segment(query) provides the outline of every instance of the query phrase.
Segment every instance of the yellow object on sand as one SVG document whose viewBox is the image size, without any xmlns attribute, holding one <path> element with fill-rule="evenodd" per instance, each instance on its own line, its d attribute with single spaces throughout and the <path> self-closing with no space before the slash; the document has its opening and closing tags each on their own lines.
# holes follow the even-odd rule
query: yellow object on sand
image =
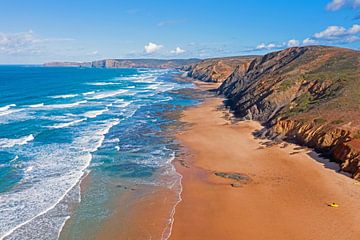
<svg viewBox="0 0 360 240">
<path fill-rule="evenodd" d="M 328 204 L 328 206 L 335 208 L 339 207 L 339 205 L 335 203 L 330 203 L 332 204 Z"/>
<path fill-rule="evenodd" d="M 354 185 L 360 185 L 360 182 L 358 181 L 354 181 Z"/>
</svg>

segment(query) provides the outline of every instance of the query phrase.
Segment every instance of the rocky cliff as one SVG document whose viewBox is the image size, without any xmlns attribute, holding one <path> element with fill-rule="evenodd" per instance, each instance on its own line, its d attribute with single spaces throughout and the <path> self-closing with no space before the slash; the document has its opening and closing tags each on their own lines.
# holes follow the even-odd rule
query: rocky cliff
<svg viewBox="0 0 360 240">
<path fill-rule="evenodd" d="M 106 60 L 101 60 L 89 62 L 55 62 L 45 63 L 44 66 L 51 67 L 82 67 L 105 68 L 161 68 L 165 69 L 172 68 L 180 68 L 184 66 L 184 65 L 188 65 L 196 63 L 200 61 L 199 59 L 141 59 L 104 59 Z"/>
<path fill-rule="evenodd" d="M 217 71 L 203 71 L 204 74 L 193 74 L 202 72 L 196 69 L 202 69 L 202 62 L 193 65 L 190 70 L 190 75 L 201 80 L 219 82 L 223 78 L 214 78 L 213 72 L 217 72 L 215 76 L 227 76 L 220 87 L 219 92 L 227 97 L 229 105 L 240 118 L 260 121 L 266 127 L 259 134 L 272 138 L 284 139 L 312 147 L 327 154 L 332 158 L 340 163 L 342 170 L 351 173 L 354 178 L 360 179 L 360 143 L 360 52 L 355 50 L 321 46 L 311 46 L 307 47 L 297 47 L 267 54 L 261 57 L 248 57 L 238 64 L 233 65 L 228 68 L 221 68 L 217 67 L 221 59 L 215 61 L 205 69 L 217 69 Z"/>
<path fill-rule="evenodd" d="M 211 59 L 207 59 L 200 62 L 185 66 L 181 69 L 188 72 L 188 76 L 202 81 L 209 82 L 222 82 L 228 78 L 233 72 L 235 68 L 239 68 L 240 71 L 245 71 L 248 67 L 252 60 L 256 58 L 256 56 L 243 56 L 239 57 L 232 57 Z"/>
</svg>

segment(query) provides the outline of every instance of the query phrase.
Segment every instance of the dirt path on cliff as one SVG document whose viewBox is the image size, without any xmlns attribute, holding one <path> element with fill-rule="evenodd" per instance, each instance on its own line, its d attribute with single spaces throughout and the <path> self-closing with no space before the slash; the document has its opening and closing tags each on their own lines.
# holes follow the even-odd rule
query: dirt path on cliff
<svg viewBox="0 0 360 240">
<path fill-rule="evenodd" d="M 183 185 L 182 200 L 176 208 L 175 218 L 170 239 L 182 240 L 209 239 L 243 240 L 255 239 L 298 240 L 311 239 L 343 240 L 359 239 L 360 233 L 360 186 L 352 179 L 329 168 L 322 163 L 313 159 L 309 156 L 311 152 L 307 149 L 301 149 L 295 145 L 281 146 L 264 146 L 264 140 L 255 140 L 252 135 L 253 131 L 260 128 L 258 124 L 250 121 L 237 123 L 232 123 L 227 119 L 225 111 L 218 108 L 222 103 L 223 99 L 214 97 L 209 99 L 202 105 L 186 110 L 183 114 L 182 121 L 189 123 L 189 127 L 177 136 L 183 145 L 188 149 L 190 156 L 184 160 L 175 162 L 178 171 L 183 175 L 182 183 Z M 333 202 L 339 205 L 336 209 L 327 205 Z"/>
</svg>

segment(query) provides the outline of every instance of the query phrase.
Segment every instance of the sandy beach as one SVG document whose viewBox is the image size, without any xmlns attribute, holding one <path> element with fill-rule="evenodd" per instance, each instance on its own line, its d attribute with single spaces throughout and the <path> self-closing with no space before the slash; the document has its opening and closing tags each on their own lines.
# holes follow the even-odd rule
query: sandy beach
<svg viewBox="0 0 360 240">
<path fill-rule="evenodd" d="M 174 162 L 178 172 L 183 175 L 182 184 L 183 188 L 181 201 L 176 208 L 175 218 L 170 239 L 177 240 L 192 239 L 278 239 L 358 239 L 360 235 L 360 200 L 360 185 L 349 177 L 335 171 L 337 165 L 320 158 L 309 149 L 290 144 L 283 144 L 272 146 L 267 145 L 267 140 L 255 139 L 252 134 L 257 129 L 262 128 L 258 123 L 251 121 L 232 123 L 227 110 L 221 107 L 223 103 L 223 98 L 214 96 L 209 98 L 202 104 L 184 111 L 180 120 L 189 124 L 186 130 L 179 133 L 177 137 L 189 153 L 189 157 Z M 204 90 L 214 88 L 213 84 L 201 84 L 200 88 Z M 330 203 L 336 203 L 339 207 L 329 207 Z"/>
</svg>

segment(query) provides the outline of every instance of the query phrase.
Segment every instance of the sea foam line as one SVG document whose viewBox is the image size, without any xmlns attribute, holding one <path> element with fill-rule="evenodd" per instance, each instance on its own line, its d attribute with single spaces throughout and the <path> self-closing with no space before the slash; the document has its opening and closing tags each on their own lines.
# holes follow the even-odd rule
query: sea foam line
<svg viewBox="0 0 360 240">
<path fill-rule="evenodd" d="M 9 148 L 13 147 L 17 145 L 22 145 L 26 144 L 31 141 L 34 140 L 34 136 L 32 134 L 16 139 L 0 138 L 0 148 Z"/>
<path fill-rule="evenodd" d="M 85 100 L 81 101 L 75 102 L 74 103 L 62 104 L 57 104 L 45 105 L 44 104 L 43 109 L 49 109 L 66 108 L 71 108 L 76 106 L 80 106 L 78 105 L 86 103 L 88 102 Z"/>
<path fill-rule="evenodd" d="M 78 94 L 63 94 L 65 95 L 60 95 L 50 96 L 49 98 L 57 99 L 61 99 L 72 98 L 78 96 Z"/>
<path fill-rule="evenodd" d="M 106 109 L 99 110 L 89 111 L 83 114 L 85 117 L 90 118 L 95 118 L 100 115 L 101 115 L 109 110 L 108 108 L 104 108 Z"/>
<path fill-rule="evenodd" d="M 10 109 L 11 107 L 15 107 L 17 105 L 15 104 L 11 104 L 1 107 L 0 108 L 0 112 L 6 111 Z"/>
<path fill-rule="evenodd" d="M 11 108 L 16 106 L 16 104 L 11 104 L 1 107 L 0 108 L 0 116 L 8 115 L 9 114 L 22 111 L 22 109 L 11 109 Z"/>
<path fill-rule="evenodd" d="M 114 97 L 121 94 L 128 92 L 128 90 L 124 90 L 122 89 L 120 90 L 113 91 L 101 92 L 100 93 L 93 95 L 95 96 L 93 96 L 88 99 L 101 99 L 109 97 Z"/>
<path fill-rule="evenodd" d="M 69 122 L 56 124 L 51 126 L 47 126 L 47 128 L 54 129 L 58 129 L 68 127 L 84 121 L 88 119 L 86 118 L 82 118 L 84 119 L 80 119 Z"/>
<path fill-rule="evenodd" d="M 183 191 L 182 180 L 183 176 L 178 172 L 177 172 L 175 167 L 173 164 L 173 162 L 175 158 L 174 154 L 170 161 L 171 168 L 175 171 L 176 174 L 179 178 L 179 185 L 180 189 L 178 193 L 178 200 L 174 205 L 171 211 L 170 216 L 170 221 L 168 226 L 163 231 L 161 239 L 163 240 L 167 240 L 170 238 L 172 231 L 174 220 L 176 209 L 177 205 L 182 201 L 182 199 L 181 195 Z"/>
<path fill-rule="evenodd" d="M 44 103 L 40 103 L 38 104 L 28 105 L 29 108 L 37 108 L 45 106 L 44 105 Z"/>
<path fill-rule="evenodd" d="M 96 82 L 92 83 L 87 83 L 87 85 L 98 86 L 114 85 L 120 85 L 123 83 L 117 82 Z"/>
</svg>

